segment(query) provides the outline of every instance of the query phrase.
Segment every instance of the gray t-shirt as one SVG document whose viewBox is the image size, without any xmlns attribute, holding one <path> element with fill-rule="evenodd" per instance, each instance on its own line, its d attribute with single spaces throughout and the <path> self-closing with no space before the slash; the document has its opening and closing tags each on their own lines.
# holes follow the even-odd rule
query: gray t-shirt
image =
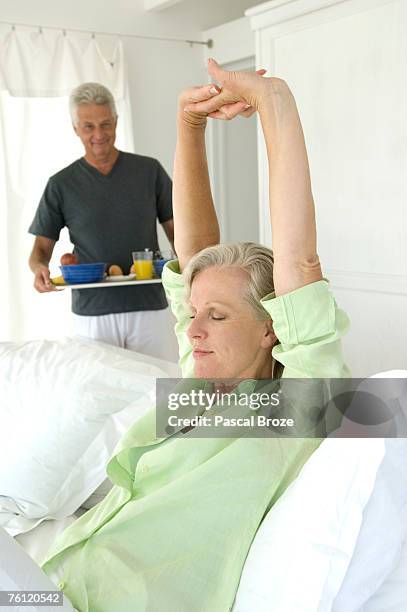
<svg viewBox="0 0 407 612">
<path fill-rule="evenodd" d="M 32 234 L 58 240 L 61 229 L 66 226 L 80 263 L 102 262 L 120 265 L 126 275 L 132 263 L 132 251 L 148 248 L 155 251 L 159 248 L 157 236 L 157 219 L 162 223 L 172 218 L 172 183 L 166 172 L 156 159 L 124 152 L 120 152 L 117 160 L 109 175 L 104 175 L 81 158 L 51 177 L 48 182 L 29 230 Z M 101 315 L 113 313 L 162 309 L 168 305 L 161 284 L 138 286 L 127 286 L 97 289 L 72 290 L 72 311 L 80 315 Z"/>
</svg>

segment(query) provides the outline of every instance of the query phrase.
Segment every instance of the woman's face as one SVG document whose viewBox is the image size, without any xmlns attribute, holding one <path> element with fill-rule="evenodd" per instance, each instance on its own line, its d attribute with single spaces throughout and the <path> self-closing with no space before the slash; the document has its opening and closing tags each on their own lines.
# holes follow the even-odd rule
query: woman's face
<svg viewBox="0 0 407 612">
<path fill-rule="evenodd" d="M 199 273 L 193 280 L 190 297 L 191 323 L 187 331 L 192 346 L 195 363 L 195 376 L 199 378 L 252 378 L 256 379 L 272 377 L 272 368 L 271 349 L 276 340 L 272 328 L 271 320 L 258 320 L 253 309 L 244 298 L 247 284 L 247 275 L 244 271 L 234 267 L 224 268 L 210 267 Z"/>
</svg>

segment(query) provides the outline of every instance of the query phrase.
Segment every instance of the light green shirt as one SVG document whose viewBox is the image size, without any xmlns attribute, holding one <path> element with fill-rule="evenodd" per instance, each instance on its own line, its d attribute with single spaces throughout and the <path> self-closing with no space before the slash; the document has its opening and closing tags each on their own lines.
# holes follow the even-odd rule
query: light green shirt
<svg viewBox="0 0 407 612">
<path fill-rule="evenodd" d="M 115 486 L 103 501 L 66 529 L 52 546 L 43 569 L 65 593 L 79 612 L 228 612 L 232 607 L 245 559 L 255 534 L 266 512 L 282 494 L 321 441 L 313 438 L 196 438 L 180 432 L 166 439 L 155 438 L 155 410 L 151 410 L 127 432 L 107 466 L 107 472 Z M 274 330 L 280 342 L 273 350 L 274 355 L 285 367 L 283 377 L 341 377 L 350 375 L 343 361 L 340 339 L 348 327 L 348 317 L 337 306 L 326 281 L 319 281 L 277 298 L 268 296 L 261 302 L 272 318 Z M 180 362 L 184 377 L 194 376 L 192 351 L 186 332 L 190 319 L 184 299 L 184 284 L 175 261 L 164 269 L 163 282 L 177 320 L 176 329 L 180 351 Z"/>
</svg>

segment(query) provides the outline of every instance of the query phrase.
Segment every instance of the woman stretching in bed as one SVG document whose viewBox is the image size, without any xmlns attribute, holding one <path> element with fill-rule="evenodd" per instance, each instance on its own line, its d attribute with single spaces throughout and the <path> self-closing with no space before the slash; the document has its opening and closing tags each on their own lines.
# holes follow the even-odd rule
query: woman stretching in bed
<svg viewBox="0 0 407 612">
<path fill-rule="evenodd" d="M 317 252 L 314 210 L 304 138 L 294 99 L 285 81 L 258 73 L 228 73 L 210 60 L 208 73 L 220 84 L 194 88 L 181 94 L 178 115 L 178 137 L 174 173 L 174 206 L 175 240 L 179 261 L 168 264 L 162 279 L 177 319 L 176 331 L 180 349 L 180 361 L 184 377 L 242 379 L 251 384 L 280 374 L 284 377 L 341 377 L 349 374 L 342 358 L 340 338 L 349 326 L 346 315 L 337 308 L 327 282 L 323 280 Z M 44 569 L 80 612 L 226 612 L 231 610 L 246 555 L 262 518 L 298 473 L 321 440 L 310 438 L 257 438 L 246 436 L 231 438 L 194 438 L 189 429 L 165 438 L 155 438 L 155 411 L 151 410 L 128 431 L 108 465 L 107 471 L 115 486 L 105 499 L 63 532 L 50 551 Z M 258 110 L 267 146 L 270 174 L 270 211 L 272 226 L 273 252 L 257 244 L 219 245 L 218 226 L 211 195 L 205 152 L 205 129 L 207 118 L 230 119 L 238 114 L 249 115 Z"/>
</svg>

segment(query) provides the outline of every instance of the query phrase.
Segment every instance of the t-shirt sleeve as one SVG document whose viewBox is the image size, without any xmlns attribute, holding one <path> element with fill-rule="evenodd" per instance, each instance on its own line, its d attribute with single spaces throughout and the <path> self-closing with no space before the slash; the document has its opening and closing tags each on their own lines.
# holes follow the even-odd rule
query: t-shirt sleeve
<svg viewBox="0 0 407 612">
<path fill-rule="evenodd" d="M 157 168 L 156 183 L 156 194 L 157 216 L 160 223 L 163 223 L 173 218 L 172 195 L 172 181 L 160 163 L 157 161 L 158 170 Z"/>
<path fill-rule="evenodd" d="M 272 295 L 267 296 L 261 300 L 262 306 L 266 309 L 273 321 L 273 329 L 280 343 L 273 348 L 272 354 L 274 358 L 284 366 L 283 377 L 296 378 L 308 377 L 315 378 L 338 378 L 351 376 L 345 363 L 342 351 L 341 337 L 349 330 L 349 319 L 345 312 L 338 307 L 327 281 L 322 280 L 310 284 L 276 298 Z"/>
<path fill-rule="evenodd" d="M 43 236 L 54 240 L 58 240 L 61 229 L 66 225 L 62 211 L 62 198 L 53 178 L 50 178 L 48 182 L 39 204 L 33 220 L 29 228 L 29 233 L 39 236 Z"/>
<path fill-rule="evenodd" d="M 187 329 L 190 323 L 190 312 L 186 303 L 186 292 L 184 281 L 179 269 L 179 262 L 175 260 L 167 263 L 164 267 L 162 277 L 163 286 L 170 304 L 171 309 L 176 319 L 175 330 L 179 348 L 179 364 L 184 378 L 193 377 L 194 373 L 194 362 L 192 354 L 192 347 L 187 334 Z"/>
</svg>

